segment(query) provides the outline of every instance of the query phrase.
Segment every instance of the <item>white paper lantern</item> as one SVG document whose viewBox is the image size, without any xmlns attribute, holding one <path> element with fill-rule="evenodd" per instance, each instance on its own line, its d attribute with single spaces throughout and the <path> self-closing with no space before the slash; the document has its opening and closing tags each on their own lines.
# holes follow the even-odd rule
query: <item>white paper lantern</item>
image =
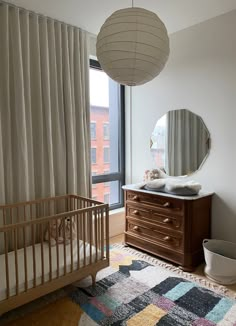
<svg viewBox="0 0 236 326">
<path fill-rule="evenodd" d="M 169 40 L 166 27 L 156 14 L 145 9 L 132 7 L 134 8 L 127 8 L 116 11 L 105 21 L 98 35 L 96 47 L 97 51 L 97 57 L 100 64 L 104 71 L 114 80 L 121 84 L 132 86 L 143 84 L 153 79 L 161 72 L 165 65 L 169 55 Z"/>
</svg>

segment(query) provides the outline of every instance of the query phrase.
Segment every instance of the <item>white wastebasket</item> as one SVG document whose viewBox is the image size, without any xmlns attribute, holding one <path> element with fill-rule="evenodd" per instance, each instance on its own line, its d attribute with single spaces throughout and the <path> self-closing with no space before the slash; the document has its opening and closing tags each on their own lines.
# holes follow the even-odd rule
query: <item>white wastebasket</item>
<svg viewBox="0 0 236 326">
<path fill-rule="evenodd" d="M 211 239 L 204 239 L 203 242 L 204 255 L 206 264 L 205 269 L 205 273 L 207 277 L 220 284 L 225 285 L 236 283 L 236 243 L 221 240 Z"/>
</svg>

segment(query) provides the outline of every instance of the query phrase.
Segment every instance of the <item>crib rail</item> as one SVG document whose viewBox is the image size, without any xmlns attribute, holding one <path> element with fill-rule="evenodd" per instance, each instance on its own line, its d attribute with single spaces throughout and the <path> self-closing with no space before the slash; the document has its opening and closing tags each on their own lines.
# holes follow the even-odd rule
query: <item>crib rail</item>
<svg viewBox="0 0 236 326">
<path fill-rule="evenodd" d="M 25 302 L 29 302 L 28 298 L 37 297 L 38 292 L 42 295 L 70 282 L 90 274 L 94 281 L 97 270 L 109 265 L 109 233 L 108 205 L 76 195 L 67 195 L 58 197 L 44 199 L 11 205 L 0 206 L 0 242 L 1 246 L 0 261 L 0 269 L 1 273 L 0 282 L 0 315 L 3 302 L 12 301 L 14 307 L 19 305 L 18 298 L 25 296 Z"/>
</svg>

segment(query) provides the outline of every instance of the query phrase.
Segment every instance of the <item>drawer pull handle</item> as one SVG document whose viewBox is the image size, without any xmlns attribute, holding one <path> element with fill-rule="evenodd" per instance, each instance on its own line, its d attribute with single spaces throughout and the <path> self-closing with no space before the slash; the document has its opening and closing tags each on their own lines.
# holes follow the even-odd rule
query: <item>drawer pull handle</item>
<svg viewBox="0 0 236 326">
<path fill-rule="evenodd" d="M 163 220 L 163 223 L 170 224 L 168 223 L 172 223 L 172 220 L 168 218 L 167 218 Z"/>
<path fill-rule="evenodd" d="M 139 227 L 138 226 L 134 226 L 133 229 L 135 231 L 139 231 Z"/>
<path fill-rule="evenodd" d="M 171 206 L 170 202 L 167 202 L 163 204 L 164 205 L 162 206 L 167 208 Z"/>
<path fill-rule="evenodd" d="M 134 212 L 134 215 L 139 215 L 139 211 L 138 210 L 134 210 L 133 214 Z"/>
<path fill-rule="evenodd" d="M 171 239 L 171 237 L 167 236 L 166 236 L 162 239 L 165 241 L 170 241 Z"/>
<path fill-rule="evenodd" d="M 133 198 L 133 200 L 138 201 L 139 199 L 139 198 L 136 194 Z"/>
</svg>

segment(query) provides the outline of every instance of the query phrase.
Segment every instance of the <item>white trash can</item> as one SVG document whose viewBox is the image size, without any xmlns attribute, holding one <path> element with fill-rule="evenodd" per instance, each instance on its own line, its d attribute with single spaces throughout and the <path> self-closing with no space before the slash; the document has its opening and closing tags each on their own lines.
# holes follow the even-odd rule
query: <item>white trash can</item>
<svg viewBox="0 0 236 326">
<path fill-rule="evenodd" d="M 206 264 L 204 271 L 207 277 L 220 284 L 225 285 L 232 284 L 236 283 L 236 243 L 221 240 L 211 239 L 204 239 L 203 242 L 204 255 Z"/>
</svg>

